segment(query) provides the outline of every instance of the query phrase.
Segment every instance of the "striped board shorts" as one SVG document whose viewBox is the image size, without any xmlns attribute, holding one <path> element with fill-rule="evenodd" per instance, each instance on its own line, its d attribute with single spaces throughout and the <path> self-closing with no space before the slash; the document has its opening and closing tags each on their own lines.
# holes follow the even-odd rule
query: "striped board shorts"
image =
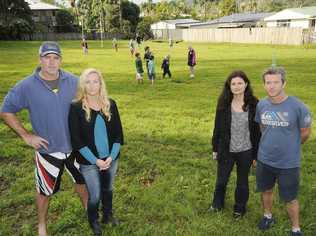
<svg viewBox="0 0 316 236">
<path fill-rule="evenodd" d="M 35 170 L 36 186 L 37 192 L 45 196 L 50 196 L 59 191 L 61 178 L 65 167 L 71 177 L 74 183 L 79 184 L 84 184 L 84 180 L 79 170 L 79 164 L 76 162 L 75 157 L 72 153 L 67 154 L 65 153 L 58 152 L 47 154 L 35 152 Z"/>
</svg>

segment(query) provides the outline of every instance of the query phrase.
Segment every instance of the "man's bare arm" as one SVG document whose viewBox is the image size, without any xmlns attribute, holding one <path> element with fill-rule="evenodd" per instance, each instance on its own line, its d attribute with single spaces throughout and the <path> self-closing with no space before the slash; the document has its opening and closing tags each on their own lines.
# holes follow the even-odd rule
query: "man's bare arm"
<svg viewBox="0 0 316 236">
<path fill-rule="evenodd" d="M 301 134 L 301 143 L 303 144 L 309 137 L 311 133 L 311 128 L 309 127 L 307 128 L 301 128 L 300 132 Z"/>
</svg>

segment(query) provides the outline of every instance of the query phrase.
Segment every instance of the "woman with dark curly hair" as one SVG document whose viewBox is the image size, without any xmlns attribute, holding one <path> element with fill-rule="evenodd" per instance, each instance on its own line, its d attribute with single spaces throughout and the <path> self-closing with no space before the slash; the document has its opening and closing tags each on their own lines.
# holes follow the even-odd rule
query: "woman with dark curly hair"
<svg viewBox="0 0 316 236">
<path fill-rule="evenodd" d="M 213 154 L 213 159 L 217 161 L 217 178 L 213 201 L 210 209 L 213 211 L 219 211 L 223 209 L 227 184 L 235 162 L 237 167 L 237 182 L 235 190 L 235 201 L 233 213 L 233 217 L 237 218 L 244 215 L 246 211 L 246 206 L 249 196 L 249 190 L 248 177 L 250 168 L 253 162 L 256 158 L 260 136 L 260 130 L 259 126 L 254 120 L 256 107 L 258 100 L 254 95 L 247 75 L 242 71 L 233 71 L 228 77 L 218 101 L 212 140 Z"/>
</svg>

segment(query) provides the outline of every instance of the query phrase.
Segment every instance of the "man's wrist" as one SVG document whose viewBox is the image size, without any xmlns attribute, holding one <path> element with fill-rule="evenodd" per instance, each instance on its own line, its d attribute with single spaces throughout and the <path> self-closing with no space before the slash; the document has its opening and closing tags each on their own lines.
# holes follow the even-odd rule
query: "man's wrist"
<svg viewBox="0 0 316 236">
<path fill-rule="evenodd" d="M 24 131 L 20 133 L 19 132 L 20 137 L 24 140 L 26 140 L 29 136 L 31 134 L 26 131 Z"/>
</svg>

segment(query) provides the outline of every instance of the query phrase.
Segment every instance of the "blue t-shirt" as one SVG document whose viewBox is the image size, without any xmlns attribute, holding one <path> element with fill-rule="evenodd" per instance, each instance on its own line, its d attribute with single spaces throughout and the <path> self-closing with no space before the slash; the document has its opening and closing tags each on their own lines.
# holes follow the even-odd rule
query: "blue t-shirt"
<svg viewBox="0 0 316 236">
<path fill-rule="evenodd" d="M 9 91 L 5 98 L 0 112 L 11 113 L 16 113 L 24 109 L 28 110 L 33 130 L 35 134 L 49 141 L 48 150 L 42 148 L 37 150 L 42 153 L 51 153 L 58 152 L 69 153 L 72 149 L 70 140 L 70 136 L 68 124 L 68 116 L 71 102 L 75 95 L 77 88 L 78 78 L 71 74 L 61 70 L 59 72 L 59 87 L 57 92 L 52 90 L 40 77 L 39 74 L 40 68 L 37 68 L 34 74 L 19 82 Z"/>
<path fill-rule="evenodd" d="M 282 169 L 295 168 L 300 166 L 300 150 L 301 140 L 300 129 L 310 127 L 311 125 L 311 115 L 307 107 L 295 97 L 289 96 L 286 100 L 279 104 L 272 103 L 270 99 L 267 98 L 260 101 L 257 105 L 255 120 L 259 123 L 262 128 L 262 134 L 259 146 L 258 155 L 258 160 L 263 163 L 273 167 Z"/>
</svg>

